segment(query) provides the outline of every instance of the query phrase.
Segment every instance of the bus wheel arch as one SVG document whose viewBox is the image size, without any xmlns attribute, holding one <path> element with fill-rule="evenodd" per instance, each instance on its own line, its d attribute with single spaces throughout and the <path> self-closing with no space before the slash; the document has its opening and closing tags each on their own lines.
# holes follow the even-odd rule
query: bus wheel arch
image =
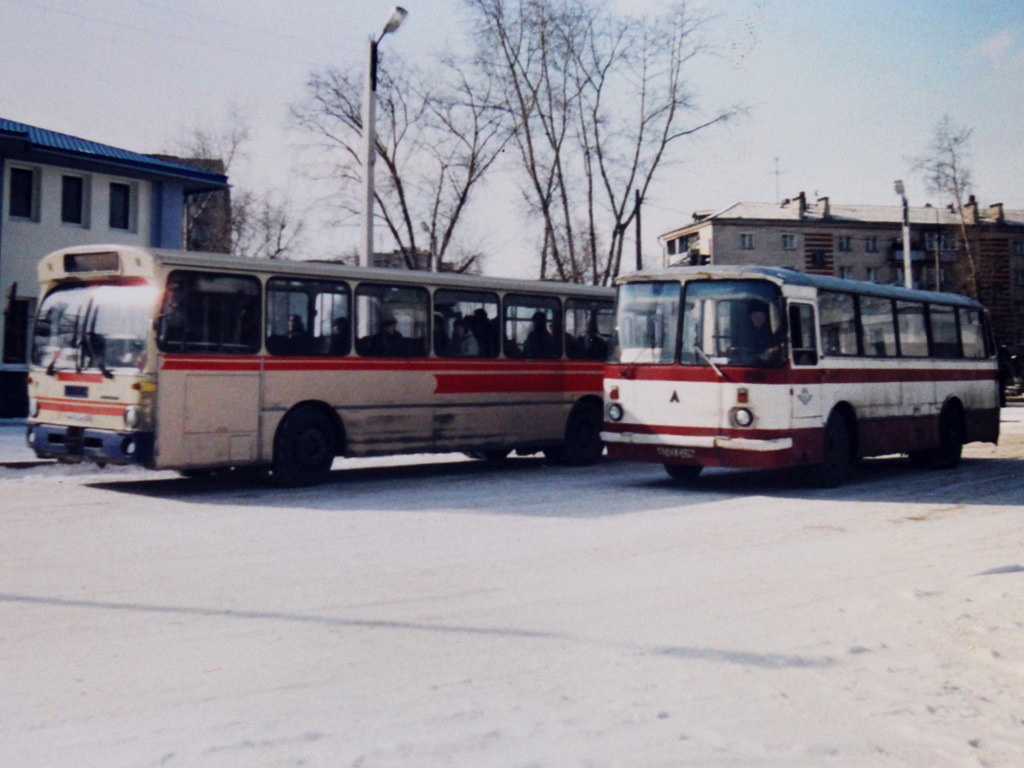
<svg viewBox="0 0 1024 768">
<path fill-rule="evenodd" d="M 344 432 L 341 422 L 334 410 L 325 404 L 317 401 L 307 401 L 295 405 L 283 417 L 274 434 L 272 468 L 275 481 L 284 486 L 306 485 L 321 482 L 326 479 L 335 456 L 343 452 Z"/>
<path fill-rule="evenodd" d="M 604 450 L 603 442 L 599 436 L 603 426 L 603 401 L 595 396 L 585 396 L 576 402 L 569 414 L 566 424 L 564 445 L 562 451 L 564 462 L 572 466 L 586 466 L 596 464 L 600 459 Z"/>
</svg>

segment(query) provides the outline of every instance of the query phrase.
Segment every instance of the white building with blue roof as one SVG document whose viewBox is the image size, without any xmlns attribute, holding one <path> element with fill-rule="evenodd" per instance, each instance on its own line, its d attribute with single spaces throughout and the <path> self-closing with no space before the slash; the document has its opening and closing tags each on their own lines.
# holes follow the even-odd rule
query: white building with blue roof
<svg viewBox="0 0 1024 768">
<path fill-rule="evenodd" d="M 0 118 L 0 298 L 3 310 L 0 320 L 0 418 L 25 414 L 24 385 L 31 319 L 39 291 L 36 266 L 40 258 L 58 248 L 81 244 L 115 243 L 182 249 L 186 200 L 191 196 L 228 189 L 228 177 L 167 158 L 143 154 Z"/>
</svg>

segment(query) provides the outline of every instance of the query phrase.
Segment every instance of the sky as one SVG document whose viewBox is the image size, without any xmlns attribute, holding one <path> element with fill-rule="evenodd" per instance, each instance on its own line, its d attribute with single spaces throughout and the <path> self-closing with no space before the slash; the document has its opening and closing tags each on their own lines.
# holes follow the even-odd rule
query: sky
<svg viewBox="0 0 1024 768">
<path fill-rule="evenodd" d="M 688 222 L 694 210 L 719 209 L 736 202 L 770 202 L 799 193 L 829 197 L 834 204 L 898 204 L 892 181 L 903 178 L 911 205 L 948 203 L 926 192 L 922 178 L 913 172 L 911 158 L 922 154 L 943 115 L 973 130 L 970 161 L 979 202 L 1024 210 L 1024 159 L 1019 130 L 1024 123 L 1024 4 L 1018 1 L 916 0 L 894 3 L 877 0 L 705 0 L 695 4 L 711 17 L 703 30 L 710 52 L 690 69 L 690 83 L 703 113 L 738 104 L 748 108 L 743 118 L 678 143 L 643 211 L 644 252 L 658 254 L 657 235 Z M 227 127 L 233 108 L 247 117 L 253 134 L 246 153 L 232 168 L 231 181 L 240 188 L 277 189 L 303 211 L 319 198 L 300 169 L 302 136 L 288 124 L 289 107 L 302 99 L 309 72 L 329 66 L 350 66 L 364 61 L 366 38 L 380 30 L 394 3 L 380 0 L 291 0 L 287 3 L 245 0 L 0 0 L 0 116 L 136 151 L 157 152 L 171 149 L 197 128 L 216 134 Z M 513 168 L 504 168 L 492 176 L 473 206 L 467 232 L 488 254 L 483 270 L 490 275 L 535 277 L 539 229 L 520 214 Z M 392 45 L 415 62 L 467 45 L 461 0 L 403 0 L 409 15 L 401 29 L 381 43 L 383 56 Z M 306 245 L 308 257 L 334 255 L 358 244 L 358 224 L 326 231 L 311 213 Z M 623 10 L 639 12 L 656 7 L 654 0 L 609 0 Z"/>
</svg>

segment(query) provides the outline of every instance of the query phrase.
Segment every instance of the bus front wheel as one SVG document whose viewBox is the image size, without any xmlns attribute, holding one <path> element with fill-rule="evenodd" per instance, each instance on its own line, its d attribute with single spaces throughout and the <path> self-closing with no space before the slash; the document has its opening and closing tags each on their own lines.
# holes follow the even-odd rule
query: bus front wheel
<svg viewBox="0 0 1024 768">
<path fill-rule="evenodd" d="M 286 416 L 279 426 L 274 441 L 273 475 L 276 482 L 285 486 L 307 485 L 324 481 L 328 476 L 335 454 L 335 444 L 332 426 L 326 416 L 315 408 L 301 407 Z"/>
<path fill-rule="evenodd" d="M 702 465 L 666 464 L 663 465 L 668 475 L 674 480 L 681 483 L 694 481 L 700 475 L 703 469 Z"/>
</svg>

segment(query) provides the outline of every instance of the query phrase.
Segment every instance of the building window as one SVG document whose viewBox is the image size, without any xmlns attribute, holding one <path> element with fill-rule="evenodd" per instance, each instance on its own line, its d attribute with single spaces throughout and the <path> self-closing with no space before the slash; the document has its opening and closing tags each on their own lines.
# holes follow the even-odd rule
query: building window
<svg viewBox="0 0 1024 768">
<path fill-rule="evenodd" d="M 876 267 L 867 267 L 866 270 L 866 280 L 871 282 L 878 283 L 879 281 L 879 269 Z"/>
<path fill-rule="evenodd" d="M 852 252 L 852 237 L 848 235 L 838 236 L 837 248 L 841 252 Z"/>
<path fill-rule="evenodd" d="M 796 250 L 797 247 L 796 242 L 796 236 L 792 234 L 782 234 L 782 246 L 784 250 Z"/>
<path fill-rule="evenodd" d="M 878 238 L 874 236 L 870 237 L 865 237 L 865 251 L 869 253 L 878 253 Z"/>
<path fill-rule="evenodd" d="M 84 178 L 77 176 L 62 176 L 62 201 L 61 222 L 80 225 L 84 223 L 83 211 L 84 207 Z"/>
<path fill-rule="evenodd" d="M 1012 244 L 1012 251 L 1014 255 L 1024 255 L 1024 240 L 1014 240 Z"/>
<path fill-rule="evenodd" d="M 25 218 L 37 220 L 37 213 L 35 204 L 36 174 L 33 170 L 13 167 L 10 172 L 9 215 L 12 217 Z"/>
<path fill-rule="evenodd" d="M 110 202 L 109 225 L 110 229 L 121 229 L 126 230 L 130 229 L 131 219 L 131 188 L 128 184 L 114 182 L 110 183 Z"/>
<path fill-rule="evenodd" d="M 839 277 L 843 279 L 854 279 L 854 268 L 851 266 L 839 266 Z"/>
<path fill-rule="evenodd" d="M 925 235 L 925 249 L 929 251 L 935 251 L 937 247 L 937 232 L 927 232 Z"/>
<path fill-rule="evenodd" d="M 743 233 L 740 235 L 741 243 L 741 249 L 746 250 L 753 250 L 755 246 L 754 245 L 754 234 L 750 233 Z"/>
<path fill-rule="evenodd" d="M 940 250 L 951 251 L 959 249 L 959 243 L 958 238 L 950 234 L 942 233 L 940 240 Z"/>
<path fill-rule="evenodd" d="M 1018 269 L 1014 271 L 1014 284 L 1020 287 L 1024 287 L 1024 270 Z"/>
</svg>

